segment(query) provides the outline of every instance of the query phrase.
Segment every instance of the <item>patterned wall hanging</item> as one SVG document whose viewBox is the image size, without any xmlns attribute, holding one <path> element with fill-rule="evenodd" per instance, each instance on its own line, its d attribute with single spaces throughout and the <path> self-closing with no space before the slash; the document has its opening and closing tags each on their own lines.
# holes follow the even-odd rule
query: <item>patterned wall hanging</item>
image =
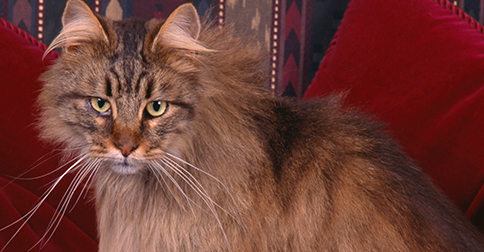
<svg viewBox="0 0 484 252">
<path fill-rule="evenodd" d="M 310 48 L 311 14 L 311 0 L 220 0 L 217 14 L 220 22 L 235 23 L 236 32 L 240 35 L 244 35 L 254 37 L 260 45 L 264 47 L 270 54 L 270 59 L 268 59 L 266 66 L 270 76 L 269 80 L 268 87 L 275 95 L 293 96 L 301 98 L 309 84 L 308 73 Z"/>
<path fill-rule="evenodd" d="M 307 76 L 309 59 L 309 41 L 311 18 L 311 0 L 191 0 L 201 16 L 208 15 L 222 25 L 227 22 L 234 23 L 238 35 L 253 37 L 264 48 L 269 52 L 271 57 L 267 61 L 266 67 L 270 77 L 268 87 L 274 94 L 301 97 L 309 83 Z M 61 30 L 61 17 L 67 0 L 0 0 L 0 17 L 5 19 L 29 33 L 48 45 Z M 116 20 L 127 18 L 134 16 L 146 19 L 157 18 L 165 18 L 178 6 L 188 0 L 86 0 L 86 2 L 95 13 Z"/>
<path fill-rule="evenodd" d="M 295 96 L 301 99 L 309 84 L 308 73 L 309 66 L 311 19 L 311 5 L 312 1 L 302 0 L 274 0 L 274 8 L 279 10 L 279 27 L 274 26 L 274 40 L 279 46 L 276 53 L 278 53 L 276 65 L 276 75 L 277 85 L 276 94 L 281 94 L 285 96 Z M 280 6 L 275 5 L 278 1 Z"/>
</svg>

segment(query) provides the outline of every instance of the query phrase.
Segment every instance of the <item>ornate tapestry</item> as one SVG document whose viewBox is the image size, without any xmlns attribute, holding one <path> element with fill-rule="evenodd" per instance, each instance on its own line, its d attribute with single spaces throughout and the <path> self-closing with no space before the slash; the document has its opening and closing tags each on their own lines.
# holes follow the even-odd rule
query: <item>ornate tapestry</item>
<svg viewBox="0 0 484 252">
<path fill-rule="evenodd" d="M 311 21 L 311 1 L 307 0 L 195 0 L 191 2 L 195 5 L 201 16 L 208 15 L 220 25 L 230 22 L 235 24 L 236 32 L 240 35 L 255 39 L 271 56 L 266 65 L 269 76 L 268 87 L 274 94 L 301 97 L 309 84 L 308 72 L 309 60 Z M 0 17 L 23 29 L 44 43 L 49 44 L 61 29 L 61 16 L 67 0 L 0 0 Z M 116 20 L 127 18 L 134 16 L 146 19 L 157 18 L 166 18 L 177 6 L 188 1 L 182 0 L 85 0 L 95 13 Z"/>
</svg>

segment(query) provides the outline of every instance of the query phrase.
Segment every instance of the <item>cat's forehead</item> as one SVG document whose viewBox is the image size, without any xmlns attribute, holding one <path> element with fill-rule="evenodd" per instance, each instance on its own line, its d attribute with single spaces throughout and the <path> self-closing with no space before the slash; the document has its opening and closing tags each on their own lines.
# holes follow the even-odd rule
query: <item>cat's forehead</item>
<svg viewBox="0 0 484 252">
<path fill-rule="evenodd" d="M 146 22 L 142 20 L 132 18 L 127 20 L 117 21 L 113 22 L 112 27 L 115 38 L 117 43 L 115 48 L 116 52 L 119 56 L 130 57 L 140 57 L 143 49 L 144 42 L 148 32 L 146 26 Z"/>
<path fill-rule="evenodd" d="M 142 20 L 133 18 L 120 21 L 115 21 L 110 24 L 112 32 L 113 40 L 115 41 L 114 54 L 108 57 L 110 63 L 105 66 L 106 75 L 111 81 L 110 85 L 106 86 L 107 93 L 119 98 L 127 94 L 136 95 L 140 92 L 146 92 L 146 83 L 149 82 L 149 75 L 146 68 L 146 65 L 143 61 L 143 51 L 144 41 L 148 32 L 146 26 L 146 22 Z"/>
</svg>

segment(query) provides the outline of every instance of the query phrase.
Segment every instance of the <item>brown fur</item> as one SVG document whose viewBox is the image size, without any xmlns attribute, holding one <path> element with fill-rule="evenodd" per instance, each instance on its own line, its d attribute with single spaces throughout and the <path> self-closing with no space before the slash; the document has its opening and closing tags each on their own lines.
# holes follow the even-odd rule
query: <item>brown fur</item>
<svg viewBox="0 0 484 252">
<path fill-rule="evenodd" d="M 52 68 L 41 77 L 45 84 L 40 96 L 42 138 L 65 146 L 66 151 L 88 156 L 79 167 L 95 174 L 95 195 L 98 218 L 101 251 L 483 251 L 483 238 L 462 216 L 460 212 L 433 186 L 429 180 L 372 121 L 356 112 L 343 110 L 337 97 L 301 102 L 274 97 L 265 90 L 265 73 L 260 70 L 264 57 L 258 48 L 231 35 L 230 29 L 201 25 L 192 5 L 182 5 L 166 22 L 129 20 L 117 22 L 93 16 L 87 6 L 78 0 L 69 0 L 63 20 L 66 28 L 52 45 L 64 47 L 64 54 Z M 151 117 L 144 111 L 148 103 L 157 100 L 168 101 L 168 111 L 160 117 Z M 97 113 L 89 104 L 90 97 L 99 97 L 111 103 L 111 110 L 104 114 Z M 122 146 L 129 146 L 130 154 L 126 159 L 120 152 Z M 81 22 L 71 16 L 87 18 L 89 22 Z M 90 34 L 79 38 L 78 29 Z"/>
</svg>

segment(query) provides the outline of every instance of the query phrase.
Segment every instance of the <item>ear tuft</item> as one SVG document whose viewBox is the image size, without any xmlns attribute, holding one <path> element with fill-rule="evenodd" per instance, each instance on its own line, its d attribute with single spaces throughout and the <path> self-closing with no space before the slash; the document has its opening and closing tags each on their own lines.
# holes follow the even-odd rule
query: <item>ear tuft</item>
<svg viewBox="0 0 484 252">
<path fill-rule="evenodd" d="M 86 4 L 81 0 L 69 0 L 66 5 L 62 18 L 63 29 L 60 34 L 56 37 L 47 50 L 46 53 L 58 47 L 62 47 L 66 53 L 83 43 L 95 41 L 103 41 L 108 42 L 107 36 L 101 24 L 98 19 Z"/>
<path fill-rule="evenodd" d="M 159 47 L 182 49 L 193 51 L 211 51 L 199 43 L 198 39 L 201 28 L 200 19 L 196 9 L 192 4 L 188 3 L 180 6 L 170 15 L 160 29 L 153 42 L 151 50 L 154 51 Z"/>
</svg>

